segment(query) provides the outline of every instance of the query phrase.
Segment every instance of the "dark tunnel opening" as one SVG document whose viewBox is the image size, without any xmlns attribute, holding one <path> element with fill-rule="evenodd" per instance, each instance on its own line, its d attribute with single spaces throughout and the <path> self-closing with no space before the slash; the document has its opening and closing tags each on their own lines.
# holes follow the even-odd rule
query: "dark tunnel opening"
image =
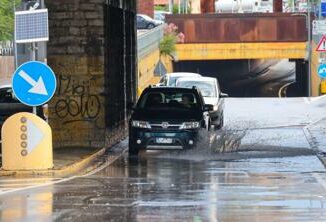
<svg viewBox="0 0 326 222">
<path fill-rule="evenodd" d="M 216 77 L 220 83 L 222 91 L 233 97 L 276 97 L 282 94 L 289 97 L 300 96 L 304 96 L 308 95 L 308 63 L 302 60 L 289 60 L 285 59 L 279 60 L 275 59 L 271 60 L 264 60 L 220 60 L 198 61 L 183 61 L 175 62 L 173 67 L 175 72 L 193 72 L 202 74 L 203 76 Z"/>
</svg>

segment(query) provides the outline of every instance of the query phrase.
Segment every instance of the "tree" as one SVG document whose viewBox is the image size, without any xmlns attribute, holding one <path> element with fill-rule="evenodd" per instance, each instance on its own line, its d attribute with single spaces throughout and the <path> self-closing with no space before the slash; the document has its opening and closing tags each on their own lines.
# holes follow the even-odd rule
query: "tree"
<svg viewBox="0 0 326 222">
<path fill-rule="evenodd" d="M 14 25 L 14 8 L 18 5 L 20 4 L 21 0 L 0 0 L 0 41 L 6 41 L 11 40 L 13 39 Z"/>
</svg>

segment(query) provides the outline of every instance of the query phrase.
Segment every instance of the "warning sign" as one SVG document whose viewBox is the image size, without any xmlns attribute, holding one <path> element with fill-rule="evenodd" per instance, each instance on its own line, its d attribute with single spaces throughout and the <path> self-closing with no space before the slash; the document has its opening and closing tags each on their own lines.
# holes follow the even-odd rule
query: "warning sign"
<svg viewBox="0 0 326 222">
<path fill-rule="evenodd" d="M 320 41 L 316 49 L 317 52 L 326 52 L 326 36 L 323 36 Z"/>
</svg>

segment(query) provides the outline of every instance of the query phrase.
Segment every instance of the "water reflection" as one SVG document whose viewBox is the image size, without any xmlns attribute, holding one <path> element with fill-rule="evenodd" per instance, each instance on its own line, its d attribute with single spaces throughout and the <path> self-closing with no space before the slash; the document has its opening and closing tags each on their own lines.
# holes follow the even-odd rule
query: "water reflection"
<svg viewBox="0 0 326 222">
<path fill-rule="evenodd" d="M 15 196 L 2 197 L 0 200 L 0 221 L 23 221 L 21 220 L 28 221 L 51 221 L 52 216 L 53 212 L 53 195 L 52 191 L 46 191 L 48 192 L 34 193 L 32 192 L 28 194 L 15 195 Z"/>
</svg>

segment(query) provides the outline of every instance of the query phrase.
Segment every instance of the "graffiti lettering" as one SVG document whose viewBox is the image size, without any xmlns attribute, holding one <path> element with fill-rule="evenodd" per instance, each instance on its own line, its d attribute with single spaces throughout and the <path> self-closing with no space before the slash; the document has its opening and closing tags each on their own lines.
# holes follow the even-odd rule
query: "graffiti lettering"
<svg viewBox="0 0 326 222">
<path fill-rule="evenodd" d="M 92 94 L 90 90 L 92 80 L 84 81 L 81 82 L 72 80 L 72 76 L 62 76 L 62 75 L 58 77 L 58 88 L 57 95 L 60 99 L 56 102 L 55 107 L 55 114 L 60 118 L 72 117 L 78 119 L 75 121 L 84 121 L 82 120 L 88 121 L 91 119 L 96 119 L 100 113 L 101 105 L 99 96 Z"/>
</svg>

